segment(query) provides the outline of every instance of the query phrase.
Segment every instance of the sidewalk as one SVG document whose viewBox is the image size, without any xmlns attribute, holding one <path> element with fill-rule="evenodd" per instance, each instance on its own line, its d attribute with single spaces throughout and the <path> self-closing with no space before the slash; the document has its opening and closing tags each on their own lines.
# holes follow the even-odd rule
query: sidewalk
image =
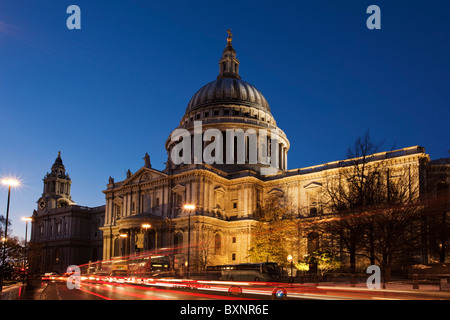
<svg viewBox="0 0 450 320">
<path fill-rule="evenodd" d="M 32 279 L 34 280 L 29 280 L 23 287 L 23 289 L 19 296 L 18 300 L 40 300 L 40 297 L 43 290 L 47 287 L 48 283 L 44 283 L 43 281 L 36 279 Z"/>
<path fill-rule="evenodd" d="M 418 297 L 422 296 L 428 299 L 441 299 L 450 300 L 450 291 L 441 291 L 439 284 L 419 284 L 419 289 L 413 289 L 413 284 L 406 281 L 393 281 L 385 284 L 385 288 L 382 284 L 381 289 L 369 289 L 365 283 L 358 283 L 354 284 L 338 282 L 338 283 L 327 282 L 317 283 L 305 283 L 301 284 L 297 283 L 292 284 L 300 290 L 302 286 L 307 287 L 314 287 L 318 289 L 343 290 L 351 290 L 363 292 L 373 292 L 410 295 L 413 297 Z"/>
<path fill-rule="evenodd" d="M 22 290 L 23 290 L 24 287 L 21 282 L 13 284 L 8 285 L 4 285 L 1 292 L 0 293 L 0 300 L 17 300 L 17 298 Z"/>
</svg>

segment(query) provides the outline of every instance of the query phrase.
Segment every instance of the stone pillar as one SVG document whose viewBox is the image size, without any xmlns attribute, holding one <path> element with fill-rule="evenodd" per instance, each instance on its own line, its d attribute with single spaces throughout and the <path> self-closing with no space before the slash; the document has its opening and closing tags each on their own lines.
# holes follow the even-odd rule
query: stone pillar
<svg viewBox="0 0 450 320">
<path fill-rule="evenodd" d="M 285 170 L 288 170 L 287 161 L 287 146 L 285 149 L 284 162 L 284 166 Z"/>
<path fill-rule="evenodd" d="M 143 251 L 147 251 L 149 250 L 148 245 L 149 238 L 148 236 L 148 232 L 147 228 L 144 232 L 144 238 Z"/>
<path fill-rule="evenodd" d="M 105 235 L 104 233 L 103 242 L 103 247 L 102 260 L 107 260 L 111 257 L 109 257 L 107 255 L 109 251 L 109 243 L 110 235 Z"/>
<path fill-rule="evenodd" d="M 197 204 L 197 193 L 198 185 L 196 180 L 194 179 L 195 180 L 191 180 L 191 184 L 192 190 L 191 189 L 190 200 L 189 198 L 188 202 L 191 203 Z"/>
<path fill-rule="evenodd" d="M 119 249 L 119 255 L 121 256 L 125 256 L 127 254 L 126 247 L 127 242 L 127 238 L 124 238 L 120 237 L 119 240 L 120 238 L 119 244 L 120 248 Z"/>
<path fill-rule="evenodd" d="M 200 183 L 199 187 L 199 204 L 201 212 L 201 214 L 204 214 L 205 210 L 205 178 L 202 176 L 200 176 L 199 183 Z"/>
<path fill-rule="evenodd" d="M 129 231 L 129 251 L 130 255 L 135 253 L 135 229 L 133 228 L 132 227 Z"/>
<path fill-rule="evenodd" d="M 240 210 L 240 214 L 237 215 L 240 217 L 244 217 L 248 216 L 248 194 L 249 190 L 248 189 L 248 185 L 245 185 L 244 188 L 243 193 L 244 197 L 242 200 L 242 198 L 238 200 L 238 207 L 240 204 L 243 208 Z"/>
</svg>

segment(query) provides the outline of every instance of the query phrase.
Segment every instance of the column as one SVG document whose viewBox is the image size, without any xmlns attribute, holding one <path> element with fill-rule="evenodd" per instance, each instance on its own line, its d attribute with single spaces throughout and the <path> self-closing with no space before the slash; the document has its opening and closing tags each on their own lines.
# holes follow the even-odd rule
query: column
<svg viewBox="0 0 450 320">
<path fill-rule="evenodd" d="M 119 241 L 119 255 L 121 256 L 125 256 L 126 254 L 126 242 L 127 244 L 126 239 L 128 238 L 121 238 L 120 236 Z"/>
<path fill-rule="evenodd" d="M 105 235 L 104 234 L 103 241 L 103 245 L 102 260 L 107 260 L 110 258 L 107 255 L 109 248 L 109 237 L 111 236 Z"/>
<path fill-rule="evenodd" d="M 190 183 L 192 188 L 189 201 L 188 202 L 192 203 L 197 204 L 197 191 L 198 187 L 197 182 L 195 179 L 193 181 L 192 179 Z"/>
<path fill-rule="evenodd" d="M 211 190 L 210 186 L 209 181 L 207 183 L 205 179 L 205 208 L 209 213 L 211 210 L 211 201 L 210 196 Z"/>
<path fill-rule="evenodd" d="M 246 185 L 242 188 L 244 188 L 244 198 L 242 202 L 242 198 L 238 199 L 238 207 L 243 206 L 243 210 L 239 210 L 243 213 L 237 215 L 240 216 L 248 216 L 248 194 L 249 190 L 248 189 L 248 185 Z"/>
<path fill-rule="evenodd" d="M 130 255 L 135 253 L 135 229 L 133 228 L 131 228 L 129 234 L 129 239 L 130 237 L 129 244 L 129 251 Z"/>
<path fill-rule="evenodd" d="M 144 253 L 146 250 L 147 252 L 149 248 L 148 247 L 148 229 L 146 228 L 144 232 L 144 237 L 143 244 L 144 242 L 143 248 Z"/>
<path fill-rule="evenodd" d="M 284 162 L 284 167 L 286 171 L 288 169 L 287 164 L 287 147 L 285 147 Z"/>
<path fill-rule="evenodd" d="M 201 214 L 204 214 L 205 210 L 205 182 L 205 178 L 202 176 L 201 175 L 199 180 L 200 186 L 199 187 L 200 194 L 199 205 L 201 209 Z"/>
</svg>

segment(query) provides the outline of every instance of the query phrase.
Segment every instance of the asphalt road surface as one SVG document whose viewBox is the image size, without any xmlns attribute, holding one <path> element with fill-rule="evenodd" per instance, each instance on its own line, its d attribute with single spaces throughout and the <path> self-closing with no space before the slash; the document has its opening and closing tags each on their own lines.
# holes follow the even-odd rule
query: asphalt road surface
<svg viewBox="0 0 450 320">
<path fill-rule="evenodd" d="M 221 291 L 212 286 L 207 288 L 178 288 L 162 286 L 149 286 L 124 283 L 90 282 L 83 281 L 78 289 L 69 289 L 64 281 L 50 281 L 40 284 L 39 293 L 33 298 L 40 300 L 156 300 L 221 300 L 225 301 L 232 300 L 270 300 L 274 297 L 270 294 L 274 288 L 273 286 L 253 286 L 245 288 L 240 295 L 231 295 L 226 291 Z M 285 284 L 287 300 L 370 300 L 374 299 L 381 300 L 421 300 L 425 299 L 434 300 L 450 300 L 450 292 L 430 292 L 406 290 L 370 290 L 361 288 L 293 285 Z"/>
<path fill-rule="evenodd" d="M 249 298 L 241 297 L 231 297 L 225 294 L 217 293 L 197 292 L 197 290 L 177 290 L 169 288 L 159 288 L 139 286 L 124 284 L 110 284 L 82 283 L 79 289 L 69 289 L 64 282 L 56 281 L 50 281 L 45 289 L 40 293 L 40 300 L 228 300 L 246 300 Z"/>
</svg>

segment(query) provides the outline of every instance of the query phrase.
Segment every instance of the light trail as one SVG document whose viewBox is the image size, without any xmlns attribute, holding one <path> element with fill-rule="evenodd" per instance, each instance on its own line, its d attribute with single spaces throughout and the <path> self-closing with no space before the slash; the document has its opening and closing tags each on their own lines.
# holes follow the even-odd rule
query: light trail
<svg viewBox="0 0 450 320">
<path fill-rule="evenodd" d="M 150 292 L 161 293 L 168 293 L 178 295 L 183 295 L 203 298 L 225 300 L 255 300 L 250 298 L 238 297 L 233 297 L 221 295 L 217 295 L 205 293 L 180 291 L 169 289 L 156 288 L 150 287 L 145 287 L 140 285 L 122 284 L 114 284 L 100 283 L 96 285 L 94 284 L 83 283 L 82 286 L 84 286 L 103 290 L 108 291 L 115 293 L 132 296 L 136 298 L 151 300 L 168 300 L 164 298 L 155 297 L 148 294 L 143 294 L 133 293 L 122 290 L 114 289 L 113 286 L 127 288 L 131 288 Z M 227 290 L 223 292 L 229 292 Z"/>
</svg>

